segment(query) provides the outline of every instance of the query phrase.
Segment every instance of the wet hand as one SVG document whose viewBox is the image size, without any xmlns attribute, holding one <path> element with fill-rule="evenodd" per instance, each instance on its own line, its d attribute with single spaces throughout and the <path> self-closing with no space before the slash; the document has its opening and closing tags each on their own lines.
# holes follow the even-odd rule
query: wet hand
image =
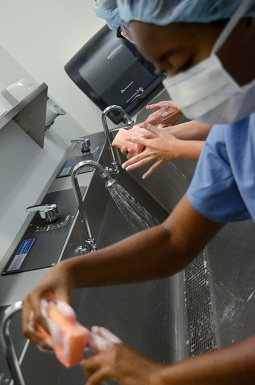
<svg viewBox="0 0 255 385">
<path fill-rule="evenodd" d="M 141 133 L 143 138 L 153 138 L 154 136 L 154 134 L 152 132 L 148 131 L 143 127 L 143 123 L 141 123 L 136 125 L 130 130 L 130 131 L 139 133 L 138 134 L 137 137 L 141 137 Z M 120 149 L 121 153 L 127 157 L 127 159 L 130 159 L 136 155 L 138 154 L 135 151 L 134 153 L 134 149 L 129 147 L 127 143 L 127 145 L 123 145 Z M 133 141 L 128 139 L 128 142 Z"/>
<path fill-rule="evenodd" d="M 93 326 L 92 326 L 91 330 L 91 334 L 90 338 L 89 347 L 95 353 L 105 349 L 114 344 L 122 343 L 122 341 L 115 335 L 107 329 L 103 327 Z"/>
<path fill-rule="evenodd" d="M 150 117 L 146 118 L 146 122 L 151 124 L 155 126 L 161 125 L 163 127 L 174 125 L 178 120 L 182 114 L 182 113 L 178 108 L 173 101 L 164 101 L 154 104 L 147 105 L 146 108 L 147 110 L 152 111 L 157 110 L 148 116 Z"/>
<path fill-rule="evenodd" d="M 54 267 L 50 269 L 49 273 L 38 283 L 22 302 L 22 322 L 23 334 L 33 342 L 40 345 L 44 348 L 48 348 L 43 343 L 39 333 L 38 334 L 34 328 L 34 324 L 39 324 L 43 329 L 48 330 L 47 325 L 44 319 L 41 314 L 41 301 L 43 298 L 49 301 L 52 300 L 58 299 L 62 300 L 66 302 L 70 302 L 69 296 L 70 288 L 70 284 L 69 280 L 68 275 L 62 267 L 62 264 L 59 264 Z"/>
<path fill-rule="evenodd" d="M 175 145 L 178 141 L 175 137 L 163 129 L 159 129 L 155 127 L 150 124 L 145 122 L 143 126 L 146 130 L 151 132 L 153 135 L 153 137 L 149 139 L 145 138 L 135 138 L 130 141 L 137 143 L 139 143 L 145 146 L 145 150 L 139 154 L 132 157 L 121 166 L 128 171 L 131 171 L 135 169 L 146 165 L 149 163 L 154 161 L 153 165 L 149 169 L 143 176 L 143 180 L 148 177 L 159 167 L 164 163 L 168 161 L 176 158 Z"/>
<path fill-rule="evenodd" d="M 115 343 L 99 351 L 95 354 L 85 359 L 82 363 L 83 369 L 88 380 L 86 385 L 98 385 L 103 381 L 109 379 L 113 380 L 122 385 L 157 385 L 158 382 L 159 372 L 162 366 L 154 361 L 148 359 L 122 343 Z"/>
<path fill-rule="evenodd" d="M 127 159 L 129 159 L 133 157 L 134 155 L 133 153 L 129 151 L 128 147 L 124 146 L 120 148 L 120 150 L 123 155 L 127 157 Z"/>
</svg>

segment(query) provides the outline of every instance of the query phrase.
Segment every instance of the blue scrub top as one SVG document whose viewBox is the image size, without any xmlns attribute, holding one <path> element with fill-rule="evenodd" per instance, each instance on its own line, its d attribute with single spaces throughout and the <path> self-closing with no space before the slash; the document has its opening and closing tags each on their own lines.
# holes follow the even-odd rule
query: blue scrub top
<svg viewBox="0 0 255 385">
<path fill-rule="evenodd" d="M 217 222 L 224 223 L 235 221 L 239 221 L 251 218 L 255 221 L 255 112 L 248 117 L 236 123 L 229 125 L 217 125 L 213 126 L 209 134 L 198 162 L 194 176 L 187 192 L 188 199 L 192 206 L 201 214 L 210 220 Z"/>
</svg>

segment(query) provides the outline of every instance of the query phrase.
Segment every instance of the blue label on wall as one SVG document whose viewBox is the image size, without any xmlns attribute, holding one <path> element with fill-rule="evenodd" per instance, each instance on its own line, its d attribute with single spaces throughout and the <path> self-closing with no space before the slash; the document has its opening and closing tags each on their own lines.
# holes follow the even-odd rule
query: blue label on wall
<svg viewBox="0 0 255 385">
<path fill-rule="evenodd" d="M 60 176 L 64 176 L 69 175 L 70 172 L 75 162 L 75 161 L 73 158 L 72 160 L 68 160 L 65 164 L 60 174 Z"/>
<path fill-rule="evenodd" d="M 33 238 L 31 239 L 23 240 L 23 241 L 20 246 L 9 267 L 8 267 L 7 271 L 14 271 L 19 270 L 26 257 L 32 246 L 35 240 L 35 238 Z"/>
</svg>

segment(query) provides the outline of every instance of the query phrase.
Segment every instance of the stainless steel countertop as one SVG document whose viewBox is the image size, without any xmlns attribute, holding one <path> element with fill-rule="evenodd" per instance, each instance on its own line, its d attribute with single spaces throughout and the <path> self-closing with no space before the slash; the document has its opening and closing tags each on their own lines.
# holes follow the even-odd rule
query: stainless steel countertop
<svg viewBox="0 0 255 385">
<path fill-rule="evenodd" d="M 16 274 L 4 276 L 0 276 L 0 306 L 4 306 L 12 304 L 18 301 L 23 299 L 27 294 L 44 275 L 48 272 L 49 268 L 44 268 L 46 269 L 42 269 L 26 272 L 21 272 Z M 70 177 L 65 177 L 63 178 L 55 178 L 48 191 L 47 192 L 51 192 L 64 190 L 72 188 L 71 179 Z M 88 186 L 92 178 L 93 172 L 87 172 L 79 175 L 79 181 L 80 185 L 84 186 Z M 12 246 L 12 249 L 15 249 L 27 227 L 31 220 L 31 217 L 29 217 L 23 226 L 20 232 L 20 236 L 17 236 Z M 2 271 L 12 253 L 10 250 L 1 261 L 0 264 L 0 270 Z"/>
</svg>

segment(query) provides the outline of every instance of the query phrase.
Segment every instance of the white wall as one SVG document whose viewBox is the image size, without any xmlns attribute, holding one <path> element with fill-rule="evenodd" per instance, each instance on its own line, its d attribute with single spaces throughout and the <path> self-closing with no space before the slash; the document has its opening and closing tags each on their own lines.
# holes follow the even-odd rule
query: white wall
<svg viewBox="0 0 255 385">
<path fill-rule="evenodd" d="M 89 0 L 1 0 L 0 5 L 1 14 L 0 33 L 0 43 L 38 83 L 44 82 L 48 85 L 50 96 L 71 115 L 74 120 L 88 133 L 102 131 L 101 118 L 101 112 L 78 88 L 67 75 L 64 70 L 64 66 L 75 53 L 104 25 L 104 21 L 97 18 L 92 9 L 94 1 Z M 2 69 L 0 59 L 0 74 Z"/>
<path fill-rule="evenodd" d="M 92 9 L 95 0 L 0 0 L 1 21 L 0 26 L 0 90 L 10 84 L 23 78 L 27 78 L 40 84 L 44 81 L 48 86 L 48 95 L 67 111 L 67 115 L 59 117 L 51 128 L 46 133 L 44 149 L 36 145 L 15 123 L 11 122 L 0 131 L 0 242 L 1 246 L 0 255 L 1 259 L 13 243 L 27 217 L 25 208 L 36 203 L 42 195 L 65 153 L 71 139 L 102 130 L 101 117 L 101 111 L 81 92 L 64 71 L 64 66 L 69 60 L 104 24 L 103 20 L 97 18 Z"/>
<path fill-rule="evenodd" d="M 36 144 L 24 131 L 11 121 L 0 130 L 0 237 L 0 260 L 11 246 L 15 238 L 27 217 L 26 207 L 37 203 L 55 171 L 64 155 L 71 139 L 85 135 L 81 127 L 73 120 L 69 114 L 57 118 L 55 122 L 45 135 L 45 141 L 43 149 Z M 33 80 L 29 73 L 0 45 L 0 63 L 1 67 L 0 76 L 0 84 L 1 88 L 19 79 L 26 78 Z"/>
</svg>

